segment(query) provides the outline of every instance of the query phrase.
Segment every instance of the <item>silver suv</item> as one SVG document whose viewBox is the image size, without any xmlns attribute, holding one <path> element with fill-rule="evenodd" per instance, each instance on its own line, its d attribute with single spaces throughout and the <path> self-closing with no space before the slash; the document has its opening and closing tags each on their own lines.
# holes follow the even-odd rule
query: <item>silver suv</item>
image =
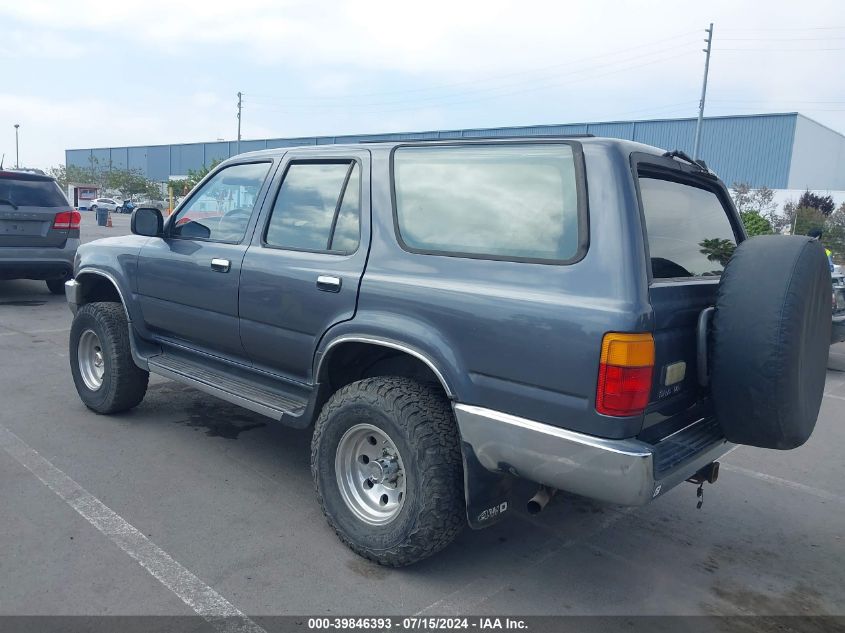
<svg viewBox="0 0 845 633">
<path fill-rule="evenodd" d="M 74 258 L 79 244 L 81 214 L 72 207 L 54 179 L 39 172 L 12 170 L 0 170 L 0 279 L 30 279 L 45 280 L 50 291 L 55 294 L 64 294 L 64 282 L 72 276 Z"/>
</svg>

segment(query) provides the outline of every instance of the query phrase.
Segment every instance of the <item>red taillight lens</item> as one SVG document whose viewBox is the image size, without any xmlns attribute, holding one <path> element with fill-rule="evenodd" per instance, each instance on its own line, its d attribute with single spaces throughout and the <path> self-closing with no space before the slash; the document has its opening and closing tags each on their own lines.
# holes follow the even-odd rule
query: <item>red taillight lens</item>
<svg viewBox="0 0 845 633">
<path fill-rule="evenodd" d="M 61 230 L 75 229 L 79 229 L 81 224 L 81 214 L 75 210 L 65 211 L 57 213 L 54 220 L 53 228 Z"/>
<path fill-rule="evenodd" d="M 643 412 L 648 403 L 651 389 L 654 361 L 654 344 L 652 334 L 639 334 L 607 333 L 603 340 L 596 398 L 596 410 L 601 414 L 620 417 L 638 415 Z"/>
</svg>

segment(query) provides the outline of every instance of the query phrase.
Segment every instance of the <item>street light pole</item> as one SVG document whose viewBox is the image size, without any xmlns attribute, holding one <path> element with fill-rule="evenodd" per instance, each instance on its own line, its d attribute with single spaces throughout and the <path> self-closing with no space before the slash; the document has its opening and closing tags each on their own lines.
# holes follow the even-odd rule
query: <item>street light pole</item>
<svg viewBox="0 0 845 633">
<path fill-rule="evenodd" d="M 19 168 L 19 135 L 18 131 L 20 126 L 18 123 L 14 124 L 15 132 L 16 157 L 15 165 L 17 170 Z"/>
</svg>

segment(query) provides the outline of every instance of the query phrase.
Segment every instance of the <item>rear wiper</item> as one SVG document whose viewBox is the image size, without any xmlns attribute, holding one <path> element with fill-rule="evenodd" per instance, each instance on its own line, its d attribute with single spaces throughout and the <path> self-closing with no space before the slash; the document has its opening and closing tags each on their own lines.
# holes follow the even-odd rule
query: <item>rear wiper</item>
<svg viewBox="0 0 845 633">
<path fill-rule="evenodd" d="M 694 167 L 711 175 L 715 175 L 707 166 L 704 160 L 700 159 L 697 160 L 692 158 L 687 154 L 681 150 L 671 150 L 673 151 L 668 151 L 663 154 L 664 157 L 675 158 L 681 159 Z"/>
<path fill-rule="evenodd" d="M 11 206 L 16 210 L 20 209 L 19 208 L 16 204 L 9 200 L 0 198 L 0 204 L 5 204 Z"/>
</svg>

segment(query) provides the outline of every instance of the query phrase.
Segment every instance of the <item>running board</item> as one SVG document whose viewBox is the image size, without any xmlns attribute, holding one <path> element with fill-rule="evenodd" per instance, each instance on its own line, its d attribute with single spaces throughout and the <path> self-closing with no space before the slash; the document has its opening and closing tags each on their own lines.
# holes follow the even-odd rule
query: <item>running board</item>
<svg viewBox="0 0 845 633">
<path fill-rule="evenodd" d="M 156 374 L 190 386 L 234 404 L 277 420 L 281 420 L 283 416 L 298 418 L 305 412 L 308 403 L 304 400 L 284 396 L 263 386 L 224 373 L 184 359 L 165 354 L 148 358 L 149 372 Z"/>
</svg>

